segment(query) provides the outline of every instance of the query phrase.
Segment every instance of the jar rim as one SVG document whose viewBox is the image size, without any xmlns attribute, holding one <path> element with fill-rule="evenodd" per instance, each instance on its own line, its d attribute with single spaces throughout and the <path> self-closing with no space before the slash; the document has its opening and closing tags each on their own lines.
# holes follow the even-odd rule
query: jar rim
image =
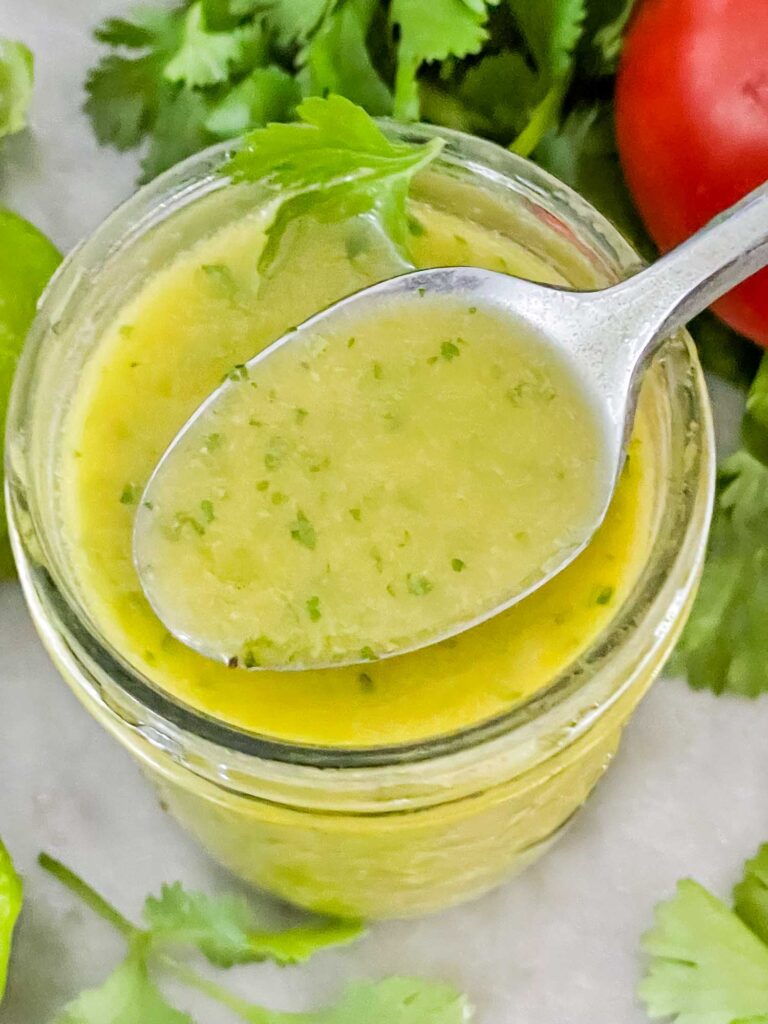
<svg viewBox="0 0 768 1024">
<path fill-rule="evenodd" d="M 654 649 L 662 647 L 678 613 L 688 597 L 701 564 L 714 482 L 713 436 L 708 401 L 701 370 L 690 340 L 682 332 L 675 345 L 697 434 L 690 441 L 685 478 L 677 498 L 682 529 L 671 551 L 658 552 L 659 537 L 655 538 L 640 577 L 614 617 L 576 658 L 543 689 L 501 714 L 452 733 L 396 745 L 372 747 L 332 747 L 293 743 L 245 731 L 188 705 L 160 690 L 101 638 L 52 558 L 33 559 L 29 548 L 49 552 L 44 526 L 35 514 L 35 497 L 25 473 L 18 473 L 19 457 L 9 428 L 6 444 L 6 488 L 12 541 L 22 584 L 31 607 L 52 615 L 89 660 L 134 704 L 148 713 L 154 726 L 176 743 L 175 730 L 208 746 L 257 760 L 309 769 L 326 768 L 370 769 L 439 759 L 471 750 L 510 735 L 564 706 L 578 693 L 584 706 L 601 710 L 620 695 L 624 687 L 594 686 L 605 663 L 639 626 L 653 634 Z M 223 182 L 216 170 L 238 144 L 228 141 L 197 153 L 142 188 L 121 205 L 67 257 L 44 293 L 16 376 L 8 414 L 9 427 L 24 423 L 25 395 L 34 379 L 36 359 L 47 335 L 50 308 L 70 301 L 73 268 L 94 268 L 163 219 L 170 203 L 195 202 Z M 537 165 L 489 141 L 449 129 L 421 124 L 405 125 L 382 118 L 383 128 L 402 138 L 417 141 L 433 137 L 443 138 L 454 148 L 442 157 L 483 175 L 495 175 L 522 198 L 544 209 L 554 206 L 573 231 L 573 244 L 585 244 L 618 276 L 637 269 L 642 261 L 616 228 L 577 193 Z M 19 505 L 27 510 L 34 538 L 29 538 L 19 526 Z M 586 727 L 585 718 L 573 729 Z"/>
</svg>

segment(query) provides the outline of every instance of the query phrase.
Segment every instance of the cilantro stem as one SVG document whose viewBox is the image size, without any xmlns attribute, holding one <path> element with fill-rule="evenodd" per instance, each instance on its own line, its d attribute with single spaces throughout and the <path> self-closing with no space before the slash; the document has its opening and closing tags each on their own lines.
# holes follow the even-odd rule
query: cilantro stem
<svg viewBox="0 0 768 1024">
<path fill-rule="evenodd" d="M 38 862 L 41 867 L 77 896 L 96 913 L 112 925 L 127 939 L 134 939 L 141 931 L 134 925 L 92 888 L 85 881 L 59 861 L 42 851 L 38 857 Z"/>
<path fill-rule="evenodd" d="M 303 1015 L 271 1011 L 248 1002 L 209 979 L 204 977 L 192 968 L 169 957 L 163 956 L 158 959 L 163 967 L 191 988 L 195 989 L 229 1009 L 251 1024 L 290 1024 Z"/>
<path fill-rule="evenodd" d="M 513 152 L 524 157 L 529 157 L 540 143 L 542 138 L 549 129 L 557 125 L 559 112 L 570 82 L 570 77 L 566 76 L 554 82 L 538 105 L 533 110 L 529 122 L 508 148 Z"/>
</svg>

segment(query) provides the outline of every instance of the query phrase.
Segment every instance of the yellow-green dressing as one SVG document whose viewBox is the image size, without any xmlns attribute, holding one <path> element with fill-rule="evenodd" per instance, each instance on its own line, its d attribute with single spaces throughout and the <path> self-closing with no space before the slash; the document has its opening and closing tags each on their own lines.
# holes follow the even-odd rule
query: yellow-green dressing
<svg viewBox="0 0 768 1024">
<path fill-rule="evenodd" d="M 489 614 L 533 584 L 583 542 L 599 513 L 605 467 L 600 422 L 577 378 L 562 358 L 505 315 L 421 291 L 357 313 L 343 313 L 288 341 L 252 365 L 234 365 L 223 385 L 164 460 L 137 512 L 136 551 L 147 591 L 168 627 L 199 649 L 245 667 L 319 665 L 376 658 L 425 644 Z"/>
</svg>

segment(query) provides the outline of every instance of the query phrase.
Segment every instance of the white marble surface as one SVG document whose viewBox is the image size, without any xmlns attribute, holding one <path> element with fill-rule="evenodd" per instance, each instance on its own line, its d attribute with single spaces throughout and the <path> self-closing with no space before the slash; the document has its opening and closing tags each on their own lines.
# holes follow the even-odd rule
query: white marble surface
<svg viewBox="0 0 768 1024">
<path fill-rule="evenodd" d="M 266 965 L 232 971 L 231 983 L 251 999 L 286 1009 L 308 1008 L 333 997 L 345 979 L 407 972 L 449 979 L 473 997 L 479 1024 L 640 1024 L 645 1018 L 632 996 L 639 969 L 637 946 L 656 900 L 669 894 L 677 878 L 693 871 L 702 882 L 725 894 L 743 860 L 768 834 L 765 780 L 768 776 L 768 698 L 755 704 L 692 693 L 680 682 L 660 681 L 630 725 L 618 760 L 568 834 L 546 859 L 512 883 L 472 905 L 419 922 L 380 924 L 358 947 L 321 956 L 308 966 L 286 972 Z M 87 716 L 57 676 L 35 636 L 16 584 L 0 584 L 0 830 L 26 879 L 27 901 L 18 935 L 8 996 L 0 1011 L 1 1024 L 44 1024 L 68 997 L 102 978 L 120 954 L 120 941 L 35 867 L 36 852 L 45 848 L 67 861 L 129 912 L 136 912 L 145 893 L 172 879 L 213 888 L 230 882 L 163 813 L 129 757 Z M 87 30 L 100 15 L 120 9 L 120 0 L 0 0 L 0 34 L 24 39 L 36 51 L 38 68 L 32 134 L 5 142 L 0 161 L 0 200 L 31 217 L 65 250 L 131 191 L 136 169 L 134 157 L 98 149 L 80 112 L 82 72 L 95 55 Z M 185 1004 L 199 1022 L 224 1024 L 230 1017 L 195 996 Z"/>
</svg>

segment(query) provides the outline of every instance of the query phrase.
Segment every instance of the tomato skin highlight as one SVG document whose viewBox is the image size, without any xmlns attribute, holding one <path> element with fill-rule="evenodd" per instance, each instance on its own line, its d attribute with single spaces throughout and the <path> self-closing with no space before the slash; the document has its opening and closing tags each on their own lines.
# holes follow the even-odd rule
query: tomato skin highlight
<svg viewBox="0 0 768 1024">
<path fill-rule="evenodd" d="M 627 183 L 647 229 L 662 251 L 673 248 L 720 212 L 768 179 L 768 0 L 641 0 L 627 33 L 616 87 L 616 128 L 619 153 Z M 713 308 L 729 325 L 764 346 L 768 346 L 768 270 L 763 270 L 725 296 Z"/>
</svg>

